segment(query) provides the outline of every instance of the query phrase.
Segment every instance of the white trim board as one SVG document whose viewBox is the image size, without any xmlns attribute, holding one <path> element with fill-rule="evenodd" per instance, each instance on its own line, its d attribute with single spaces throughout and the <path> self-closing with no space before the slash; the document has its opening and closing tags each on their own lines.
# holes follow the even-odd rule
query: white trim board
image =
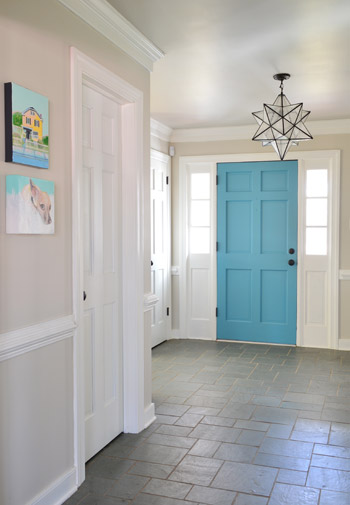
<svg viewBox="0 0 350 505">
<path fill-rule="evenodd" d="M 82 300 L 83 284 L 83 246 L 80 209 L 81 205 L 80 184 L 82 161 L 82 97 L 83 83 L 92 86 L 121 104 L 122 142 L 122 157 L 121 161 L 122 181 L 122 225 L 123 313 L 123 352 L 124 432 L 138 433 L 145 427 L 145 379 L 144 308 L 144 212 L 144 184 L 143 107 L 143 93 L 73 47 L 71 53 L 71 87 L 72 133 L 72 192 L 74 196 L 72 201 L 73 277 L 73 301 L 74 315 L 77 322 L 76 335 L 74 339 L 74 398 L 75 420 L 75 464 L 78 470 L 77 485 L 84 481 L 85 469 L 85 445 L 84 370 L 83 313 Z"/>
<path fill-rule="evenodd" d="M 302 315 L 302 268 L 298 270 L 298 294 L 297 345 L 312 347 L 338 348 L 339 344 L 338 312 L 339 254 L 339 209 L 340 153 L 338 150 L 312 151 L 288 153 L 287 160 L 298 160 L 299 173 L 307 165 L 328 160 L 332 176 L 332 186 L 333 202 L 329 217 L 332 222 L 331 250 L 333 252 L 329 266 L 330 278 L 329 284 L 327 318 L 329 322 L 327 336 L 322 342 L 315 342 L 309 338 L 305 338 L 301 329 Z M 186 281 L 187 263 L 186 240 L 186 177 L 187 165 L 196 164 L 203 169 L 206 164 L 211 164 L 211 171 L 216 173 L 216 164 L 227 162 L 270 161 L 274 159 L 273 153 L 263 153 L 261 154 L 209 155 L 187 156 L 180 156 L 179 161 L 179 231 L 182 248 L 179 252 L 180 256 L 180 327 L 177 334 L 184 338 L 188 338 L 187 321 L 187 307 L 186 300 L 188 295 Z M 214 297 L 216 301 L 216 262 L 214 262 L 213 278 L 215 279 L 211 288 Z M 298 231 L 299 255 L 301 246 L 301 227 L 299 222 Z M 213 203 L 216 208 L 216 192 L 214 192 Z M 215 340 L 216 332 L 211 335 L 211 340 Z M 298 263 L 302 266 L 302 259 L 298 256 Z M 299 209 L 301 193 L 299 187 Z M 214 304 L 209 310 L 215 311 Z M 299 220 L 301 216 L 299 211 Z"/>
<path fill-rule="evenodd" d="M 76 326 L 74 321 L 73 316 L 67 316 L 62 318 L 51 320 L 16 330 L 0 335 L 0 362 L 51 344 L 67 338 L 72 337 Z"/>
<path fill-rule="evenodd" d="M 232 141 L 233 140 L 251 140 L 258 127 L 255 125 L 245 125 L 241 126 L 232 126 L 222 127 L 202 128 L 174 129 L 170 137 L 170 141 L 175 143 L 188 142 Z M 338 134 L 350 134 L 350 119 L 343 119 L 339 120 L 308 121 L 307 125 L 313 136 L 319 135 Z"/>
<path fill-rule="evenodd" d="M 116 46 L 143 66 L 148 70 L 152 71 L 154 63 L 164 56 L 164 53 L 158 48 L 117 11 L 110 3 L 105 0 L 57 0 L 63 5 L 105 37 Z"/>
<path fill-rule="evenodd" d="M 27 505 L 58 505 L 65 502 L 77 489 L 76 480 L 76 469 L 74 468 L 59 478 L 43 491 L 33 499 L 28 502 Z"/>
</svg>

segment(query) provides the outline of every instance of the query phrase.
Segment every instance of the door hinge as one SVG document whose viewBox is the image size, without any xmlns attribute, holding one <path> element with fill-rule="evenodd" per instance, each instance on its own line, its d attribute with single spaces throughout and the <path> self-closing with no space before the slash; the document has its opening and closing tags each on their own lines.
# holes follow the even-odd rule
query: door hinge
<svg viewBox="0 0 350 505">
<path fill-rule="evenodd" d="M 166 176 L 166 183 L 168 186 L 169 182 L 169 176 Z"/>
<path fill-rule="evenodd" d="M 218 242 L 216 242 L 216 251 L 218 251 Z"/>
<path fill-rule="evenodd" d="M 166 314 L 168 317 L 170 314 L 170 309 L 171 308 L 167 307 Z"/>
<path fill-rule="evenodd" d="M 216 317 L 218 317 L 218 307 L 216 307 Z"/>
<path fill-rule="evenodd" d="M 219 181 L 218 175 L 216 175 L 216 185 L 218 185 L 218 179 Z"/>
</svg>

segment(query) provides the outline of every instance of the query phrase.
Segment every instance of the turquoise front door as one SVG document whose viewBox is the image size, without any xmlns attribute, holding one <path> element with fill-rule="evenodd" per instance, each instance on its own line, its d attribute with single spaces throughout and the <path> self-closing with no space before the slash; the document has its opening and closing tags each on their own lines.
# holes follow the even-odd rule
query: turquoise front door
<svg viewBox="0 0 350 505">
<path fill-rule="evenodd" d="M 298 170 L 297 161 L 275 161 L 277 162 L 218 163 L 218 185 L 217 190 L 218 210 L 217 214 L 218 226 L 218 249 L 217 253 L 218 291 L 217 339 L 288 344 L 296 344 L 297 263 L 297 250 Z"/>
</svg>

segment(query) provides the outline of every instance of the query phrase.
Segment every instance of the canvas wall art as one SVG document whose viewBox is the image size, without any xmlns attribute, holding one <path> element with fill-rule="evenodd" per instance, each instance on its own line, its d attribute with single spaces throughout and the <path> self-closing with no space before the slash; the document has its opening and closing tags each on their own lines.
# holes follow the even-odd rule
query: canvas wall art
<svg viewBox="0 0 350 505">
<path fill-rule="evenodd" d="M 14 83 L 5 83 L 5 161 L 17 163 L 47 169 L 49 165 L 49 109 L 48 98 Z"/>
<path fill-rule="evenodd" d="M 54 234 L 55 209 L 54 200 L 54 182 L 41 179 L 17 175 L 8 175 L 6 178 L 6 233 L 13 234 Z"/>
</svg>

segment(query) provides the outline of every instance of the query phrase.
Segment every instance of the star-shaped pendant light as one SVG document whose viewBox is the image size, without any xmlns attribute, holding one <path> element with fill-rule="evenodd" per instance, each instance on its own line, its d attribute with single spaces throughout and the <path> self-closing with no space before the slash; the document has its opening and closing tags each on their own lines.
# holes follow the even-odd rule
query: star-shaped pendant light
<svg viewBox="0 0 350 505">
<path fill-rule="evenodd" d="M 286 73 L 281 73 L 273 76 L 275 80 L 281 81 L 280 87 L 281 91 L 275 100 L 273 104 L 264 104 L 262 111 L 252 113 L 257 122 L 259 127 L 252 140 L 262 141 L 263 146 L 270 145 L 274 148 L 282 161 L 291 146 L 298 145 L 299 141 L 309 140 L 313 138 L 304 123 L 310 112 L 303 110 L 303 103 L 291 104 L 283 92 L 283 81 L 290 78 L 290 74 Z"/>
</svg>

